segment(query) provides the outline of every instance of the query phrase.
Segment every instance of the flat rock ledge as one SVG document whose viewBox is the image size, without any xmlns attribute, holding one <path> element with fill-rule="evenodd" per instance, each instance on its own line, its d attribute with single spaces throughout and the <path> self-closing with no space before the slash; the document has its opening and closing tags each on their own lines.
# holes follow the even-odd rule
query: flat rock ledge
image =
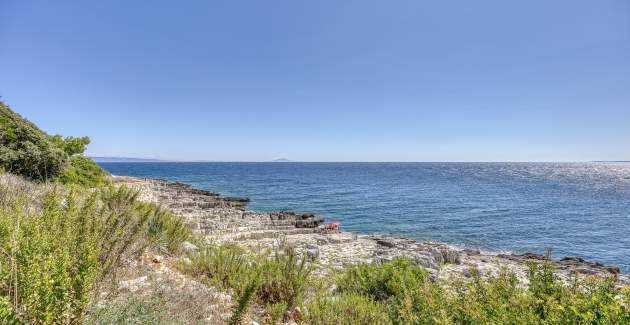
<svg viewBox="0 0 630 325">
<path fill-rule="evenodd" d="M 347 264 L 368 263 L 390 260 L 398 256 L 407 257 L 427 269 L 432 277 L 439 278 L 454 276 L 471 277 L 474 271 L 483 274 L 497 274 L 503 267 L 513 271 L 519 278 L 523 284 L 527 284 L 528 263 L 548 261 L 546 256 L 532 253 L 516 254 L 495 254 L 472 249 L 463 249 L 439 242 L 423 241 L 391 236 L 377 236 L 359 235 L 348 232 L 322 233 L 321 229 L 324 219 L 311 214 L 303 214 L 286 211 L 270 212 L 250 211 L 246 210 L 248 199 L 241 198 L 223 197 L 217 193 L 193 188 L 185 184 L 161 180 L 126 177 L 113 177 L 114 184 L 123 185 L 139 191 L 141 200 L 158 204 L 170 210 L 185 221 L 191 229 L 200 233 L 211 243 L 234 243 L 258 249 L 272 247 L 281 239 L 293 244 L 301 254 L 306 254 L 318 265 L 317 273 L 326 274 L 342 267 Z M 630 285 L 630 277 L 626 274 L 621 274 L 618 268 L 587 261 L 577 257 L 565 257 L 559 260 L 550 261 L 555 267 L 560 277 L 569 280 L 574 274 L 578 276 L 594 275 L 604 277 L 613 277 L 620 286 Z"/>
</svg>

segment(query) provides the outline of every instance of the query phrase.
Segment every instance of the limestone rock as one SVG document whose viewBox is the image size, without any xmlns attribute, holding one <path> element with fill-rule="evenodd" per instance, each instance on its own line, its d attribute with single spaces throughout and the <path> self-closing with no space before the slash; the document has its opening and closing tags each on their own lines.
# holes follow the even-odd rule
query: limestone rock
<svg viewBox="0 0 630 325">
<path fill-rule="evenodd" d="M 200 249 L 195 245 L 193 244 L 188 241 L 184 241 L 182 244 L 182 249 L 184 253 L 194 253 L 198 251 Z"/>
</svg>

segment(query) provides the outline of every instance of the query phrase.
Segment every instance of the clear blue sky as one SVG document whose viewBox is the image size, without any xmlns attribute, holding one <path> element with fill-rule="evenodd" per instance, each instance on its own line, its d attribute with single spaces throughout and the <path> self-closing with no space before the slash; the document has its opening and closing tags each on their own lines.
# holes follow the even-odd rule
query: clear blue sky
<svg viewBox="0 0 630 325">
<path fill-rule="evenodd" d="M 630 160 L 630 0 L 428 1 L 324 1 L 240 1 L 56 1 L 0 0 L 0 95 L 11 107 L 52 134 L 88 135 L 94 140 L 88 152 L 98 155 L 190 160 L 268 160 L 282 157 L 308 161 L 551 161 Z"/>
</svg>

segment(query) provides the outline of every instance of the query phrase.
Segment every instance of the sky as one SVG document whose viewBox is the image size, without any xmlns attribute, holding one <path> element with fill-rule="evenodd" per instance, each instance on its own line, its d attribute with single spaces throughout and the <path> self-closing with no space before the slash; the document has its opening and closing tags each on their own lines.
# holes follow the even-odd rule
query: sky
<svg viewBox="0 0 630 325">
<path fill-rule="evenodd" d="M 561 161 L 630 160 L 630 0 L 428 1 L 414 0 L 386 1 L 354 0 L 200 1 L 58 1 L 0 0 L 0 95 L 7 104 L 51 134 L 92 137 L 89 153 L 98 156 L 135 157 L 180 160 L 261 161 L 283 158 L 301 161 Z"/>
</svg>

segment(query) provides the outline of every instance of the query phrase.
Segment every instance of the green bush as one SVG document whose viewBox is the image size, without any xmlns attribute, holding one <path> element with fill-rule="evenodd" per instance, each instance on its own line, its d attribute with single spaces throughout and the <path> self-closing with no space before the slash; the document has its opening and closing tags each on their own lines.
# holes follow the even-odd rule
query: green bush
<svg viewBox="0 0 630 325">
<path fill-rule="evenodd" d="M 250 253 L 240 247 L 232 245 L 221 245 L 219 246 L 204 246 L 199 252 L 190 256 L 190 263 L 183 263 L 180 267 L 183 272 L 187 273 L 199 278 L 209 284 L 224 289 L 234 289 L 237 295 L 242 295 L 248 285 L 256 280 L 258 276 L 257 270 L 260 257 Z"/>
<path fill-rule="evenodd" d="M 262 260 L 258 267 L 260 270 L 261 283 L 257 295 L 259 301 L 262 305 L 284 303 L 290 309 L 302 303 L 305 292 L 310 284 L 312 269 L 312 265 L 308 263 L 305 255 L 298 257 L 297 253 L 294 247 L 286 245 L 282 245 L 275 250 L 272 258 Z"/>
<path fill-rule="evenodd" d="M 82 155 L 90 141 L 88 137 L 64 137 L 57 135 L 50 137 L 35 125 L 14 112 L 0 100 L 0 171 L 9 172 L 32 180 L 43 181 L 58 179 L 65 184 L 76 184 L 87 187 L 97 187 L 106 183 L 105 177 L 109 174 L 92 160 Z"/>
<path fill-rule="evenodd" d="M 55 135 L 49 138 L 55 145 L 61 149 L 70 157 L 77 155 L 81 155 L 85 152 L 87 145 L 89 145 L 91 141 L 89 137 L 63 137 L 60 135 Z"/>
<path fill-rule="evenodd" d="M 427 272 L 423 269 L 412 264 L 409 260 L 402 258 L 397 258 L 389 262 L 378 264 L 362 264 L 348 267 L 338 281 L 338 291 L 345 293 L 353 293 L 367 296 L 377 301 L 385 301 L 391 298 L 395 298 L 404 294 L 406 289 L 420 287 L 427 281 Z"/>
<path fill-rule="evenodd" d="M 299 257 L 294 247 L 283 245 L 273 251 L 272 257 L 255 254 L 237 246 L 232 245 L 204 246 L 200 252 L 190 256 L 190 263 L 182 263 L 181 270 L 198 278 L 211 285 L 226 289 L 233 289 L 237 297 L 244 297 L 252 283 L 256 283 L 255 298 L 260 305 L 273 307 L 283 306 L 283 312 L 302 304 L 306 292 L 312 285 L 312 266 L 307 261 L 306 256 Z M 269 310 L 277 315 L 277 310 Z"/>
<path fill-rule="evenodd" d="M 431 281 L 421 268 L 402 258 L 398 258 L 390 262 L 380 264 L 351 266 L 337 279 L 337 291 L 341 296 L 336 297 L 341 301 L 345 295 L 351 294 L 369 298 L 371 302 L 378 304 L 387 310 L 390 320 L 396 324 L 599 324 L 624 324 L 630 322 L 630 312 L 627 293 L 630 289 L 621 290 L 615 286 L 613 279 L 589 278 L 581 280 L 575 278 L 569 285 L 557 279 L 551 264 L 531 265 L 529 275 L 529 285 L 525 288 L 519 285 L 518 280 L 514 274 L 504 270 L 495 276 L 481 276 L 475 273 L 472 280 L 451 279 L 440 282 Z M 317 318 L 322 309 L 318 304 L 309 309 L 310 317 Z"/>
<path fill-rule="evenodd" d="M 167 216 L 155 206 L 137 201 L 137 192 L 122 187 L 118 189 L 109 188 L 90 192 L 53 188 L 49 190 L 26 183 L 8 175 L 0 176 L 0 243 L 0 314 L 5 319 L 0 319 L 0 323 L 14 321 L 22 323 L 78 323 L 83 317 L 93 291 L 102 280 L 114 275 L 117 268 L 125 260 L 139 256 L 149 244 L 151 236 L 147 231 L 148 222 L 153 219 L 168 220 Z M 32 198 L 38 191 L 42 193 L 40 199 Z M 175 246 L 179 239 L 173 239 L 171 243 Z"/>
<path fill-rule="evenodd" d="M 192 234 L 190 230 L 180 218 L 175 217 L 169 212 L 160 208 L 156 207 L 152 217 L 148 222 L 147 234 L 150 247 L 153 251 L 159 254 L 175 254 L 179 252 L 183 242 L 192 238 Z"/>
<path fill-rule="evenodd" d="M 238 325 L 242 324 L 249 307 L 255 296 L 256 292 L 258 288 L 258 279 L 256 278 L 247 285 L 242 293 L 238 298 L 236 303 L 233 308 L 231 316 L 229 322 L 230 325 Z"/>
<path fill-rule="evenodd" d="M 7 172 L 23 176 L 30 179 L 42 181 L 52 179 L 62 174 L 67 160 L 67 156 L 65 152 L 51 141 L 47 134 L 30 122 L 11 110 L 7 105 L 0 101 L 0 168 Z"/>
<path fill-rule="evenodd" d="M 381 303 L 388 309 L 392 320 L 398 323 L 424 323 L 439 322 L 445 318 L 445 295 L 442 288 L 429 280 L 428 273 L 422 268 L 415 265 L 410 261 L 402 257 L 398 257 L 391 261 L 378 264 L 365 264 L 353 266 L 349 266 L 337 281 L 338 292 L 345 294 L 354 294 L 369 297 L 374 301 Z"/>
<path fill-rule="evenodd" d="M 340 324 L 348 325 L 361 324 L 377 324 L 379 325 L 392 324 L 387 310 L 383 304 L 375 301 L 369 297 L 353 294 L 345 294 L 335 297 L 317 297 L 308 307 L 308 315 L 307 320 L 309 324 L 317 325 Z"/>
<path fill-rule="evenodd" d="M 109 183 L 106 178 L 109 174 L 90 158 L 83 156 L 74 156 L 69 158 L 67 167 L 59 178 L 60 181 L 64 184 L 74 184 L 90 188 L 100 187 Z"/>
</svg>

